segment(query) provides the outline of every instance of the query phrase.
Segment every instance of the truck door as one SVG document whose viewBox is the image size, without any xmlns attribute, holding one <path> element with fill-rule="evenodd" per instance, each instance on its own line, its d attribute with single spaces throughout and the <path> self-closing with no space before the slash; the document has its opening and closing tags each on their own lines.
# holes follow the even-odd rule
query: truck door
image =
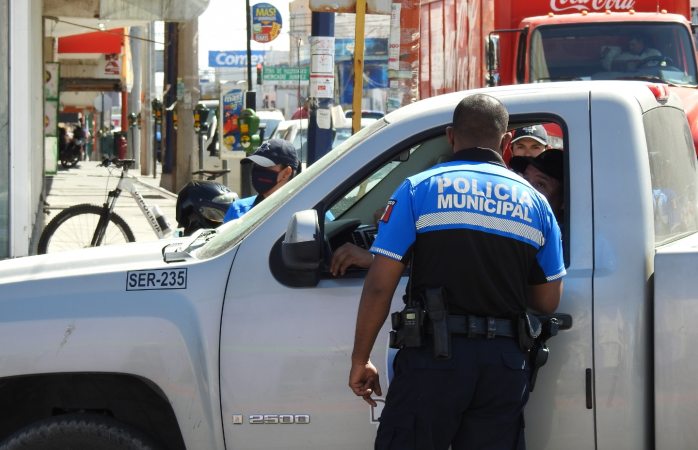
<svg viewBox="0 0 698 450">
<path fill-rule="evenodd" d="M 588 96 L 579 94 L 561 94 L 557 89 L 550 89 L 550 97 L 544 107 L 549 119 L 557 122 L 563 132 L 563 149 L 565 153 L 565 212 L 563 221 L 560 225 L 563 232 L 563 244 L 567 274 L 563 279 L 564 289 L 558 312 L 570 314 L 573 318 L 573 327 L 549 340 L 550 354 L 547 364 L 540 369 L 534 389 L 531 393 L 525 413 L 525 426 L 527 449 L 594 449 L 594 404 L 592 396 L 593 359 L 592 354 L 592 290 L 591 275 L 593 268 L 593 243 L 591 181 L 591 132 L 588 107 L 590 102 Z M 519 121 L 531 122 L 536 117 L 529 114 L 519 115 L 532 107 L 524 103 L 508 106 L 510 111 L 510 124 Z"/>
<path fill-rule="evenodd" d="M 408 176 L 432 166 L 440 156 L 451 153 L 443 132 L 450 117 L 444 116 L 443 123 L 423 136 L 411 138 L 418 130 L 377 134 L 366 140 L 364 156 L 352 154 L 330 167 L 308 187 L 258 228 L 240 246 L 229 279 L 223 314 L 221 342 L 221 395 L 226 444 L 229 448 L 262 449 L 304 449 L 313 448 L 352 449 L 372 447 L 381 407 L 374 409 L 349 391 L 348 378 L 357 309 L 366 269 L 350 270 L 345 277 L 333 278 L 325 269 L 316 285 L 297 287 L 299 278 L 278 273 L 280 243 L 292 214 L 298 211 L 319 207 L 328 247 L 336 248 L 346 241 L 368 248 L 375 234 L 375 212 L 384 206 L 395 188 Z M 383 394 L 388 392 L 388 342 L 389 320 L 378 337 L 371 358 L 380 371 Z M 392 310 L 400 309 L 407 279 L 405 274 L 395 293 Z M 375 149 L 393 149 L 377 159 Z"/>
<path fill-rule="evenodd" d="M 372 447 L 380 413 L 352 394 L 347 386 L 357 307 L 366 271 L 356 270 L 338 279 L 323 273 L 313 286 L 292 285 L 294 277 L 285 278 L 275 268 L 280 258 L 278 248 L 292 214 L 316 207 L 320 217 L 333 218 L 323 224 L 328 246 L 335 247 L 348 239 L 356 243 L 372 240 L 374 215 L 404 178 L 436 164 L 451 153 L 443 133 L 452 118 L 452 108 L 436 118 L 425 116 L 416 121 L 393 124 L 366 137 L 351 152 L 338 159 L 265 220 L 241 243 L 228 280 L 221 327 L 220 378 L 222 416 L 227 448 L 256 449 L 300 449 L 315 448 L 352 449 Z M 551 354 L 548 364 L 541 371 L 527 410 L 526 429 L 529 448 L 558 448 L 589 449 L 594 447 L 594 422 L 589 389 L 585 387 L 592 364 L 591 341 L 591 207 L 588 96 L 556 95 L 552 90 L 543 106 L 539 97 L 518 96 L 508 102 L 512 123 L 536 120 L 544 110 L 546 118 L 554 118 L 566 133 L 565 142 L 569 148 L 566 228 L 568 260 L 564 295 L 559 311 L 573 315 L 574 327 L 550 340 Z M 385 323 L 371 355 L 380 372 L 383 392 L 387 394 L 390 353 L 387 348 L 389 325 Z M 392 310 L 400 309 L 407 276 L 403 277 L 393 299 Z"/>
</svg>

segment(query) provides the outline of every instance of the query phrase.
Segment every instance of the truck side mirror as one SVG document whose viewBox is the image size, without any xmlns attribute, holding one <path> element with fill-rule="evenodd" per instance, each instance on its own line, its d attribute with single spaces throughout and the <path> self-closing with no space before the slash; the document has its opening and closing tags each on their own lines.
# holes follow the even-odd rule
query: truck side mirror
<svg viewBox="0 0 698 450">
<path fill-rule="evenodd" d="M 294 214 L 289 222 L 286 233 L 283 240 L 281 250 L 283 263 L 289 270 L 312 271 L 317 271 L 320 267 L 324 238 L 321 236 L 318 217 L 316 210 L 312 209 L 298 212 Z"/>
<path fill-rule="evenodd" d="M 489 33 L 487 40 L 487 67 L 488 75 L 487 86 L 495 86 L 499 84 L 499 74 L 498 74 L 500 54 L 500 39 L 499 34 Z"/>
<path fill-rule="evenodd" d="M 319 224 L 317 210 L 306 210 L 295 213 L 289 221 L 286 233 L 274 244 L 270 257 L 270 266 L 272 273 L 277 280 L 283 284 L 294 287 L 316 287 L 320 279 L 323 254 L 325 243 L 324 235 L 321 231 Z"/>
</svg>

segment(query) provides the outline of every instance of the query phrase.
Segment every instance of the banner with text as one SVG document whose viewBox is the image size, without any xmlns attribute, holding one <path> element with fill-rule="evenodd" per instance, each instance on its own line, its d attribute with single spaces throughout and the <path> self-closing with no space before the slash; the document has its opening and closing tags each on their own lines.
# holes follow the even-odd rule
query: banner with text
<svg viewBox="0 0 698 450">
<path fill-rule="evenodd" d="M 247 50 L 233 50 L 231 51 L 209 51 L 209 67 L 247 68 Z M 260 63 L 263 64 L 265 51 L 261 50 L 251 50 L 251 65 L 255 66 Z"/>
</svg>

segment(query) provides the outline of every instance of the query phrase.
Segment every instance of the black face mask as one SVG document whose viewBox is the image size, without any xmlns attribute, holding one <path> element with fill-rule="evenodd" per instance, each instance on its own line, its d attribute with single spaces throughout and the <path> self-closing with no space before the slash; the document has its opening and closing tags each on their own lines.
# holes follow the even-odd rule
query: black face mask
<svg viewBox="0 0 698 450">
<path fill-rule="evenodd" d="M 278 172 L 255 165 L 252 169 L 251 175 L 251 179 L 253 187 L 259 194 L 263 194 L 273 188 L 277 184 Z"/>
</svg>

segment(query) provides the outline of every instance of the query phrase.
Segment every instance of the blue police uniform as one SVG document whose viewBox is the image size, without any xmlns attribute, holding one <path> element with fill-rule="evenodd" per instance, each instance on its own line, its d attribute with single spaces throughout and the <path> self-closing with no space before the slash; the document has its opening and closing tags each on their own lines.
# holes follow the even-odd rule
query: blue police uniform
<svg viewBox="0 0 698 450">
<path fill-rule="evenodd" d="M 412 264 L 408 294 L 414 296 L 428 288 L 442 288 L 449 314 L 515 320 L 526 311 L 526 286 L 556 280 L 565 275 L 560 230 L 547 200 L 522 178 L 506 168 L 500 155 L 490 149 L 472 148 L 455 153 L 453 159 L 407 179 L 387 203 L 371 253 Z M 502 336 L 491 338 L 453 334 L 452 338 L 452 357 L 447 360 L 435 360 L 430 345 L 399 350 L 395 360 L 394 372 L 378 432 L 375 448 L 388 449 L 463 449 L 496 449 L 523 448 L 522 411 L 528 397 L 529 372 L 526 353 L 521 350 L 516 339 Z"/>
<path fill-rule="evenodd" d="M 253 196 L 247 197 L 237 200 L 230 205 L 228 209 L 224 218 L 224 223 L 228 222 L 241 217 L 263 200 L 263 196 L 255 195 Z"/>
</svg>

